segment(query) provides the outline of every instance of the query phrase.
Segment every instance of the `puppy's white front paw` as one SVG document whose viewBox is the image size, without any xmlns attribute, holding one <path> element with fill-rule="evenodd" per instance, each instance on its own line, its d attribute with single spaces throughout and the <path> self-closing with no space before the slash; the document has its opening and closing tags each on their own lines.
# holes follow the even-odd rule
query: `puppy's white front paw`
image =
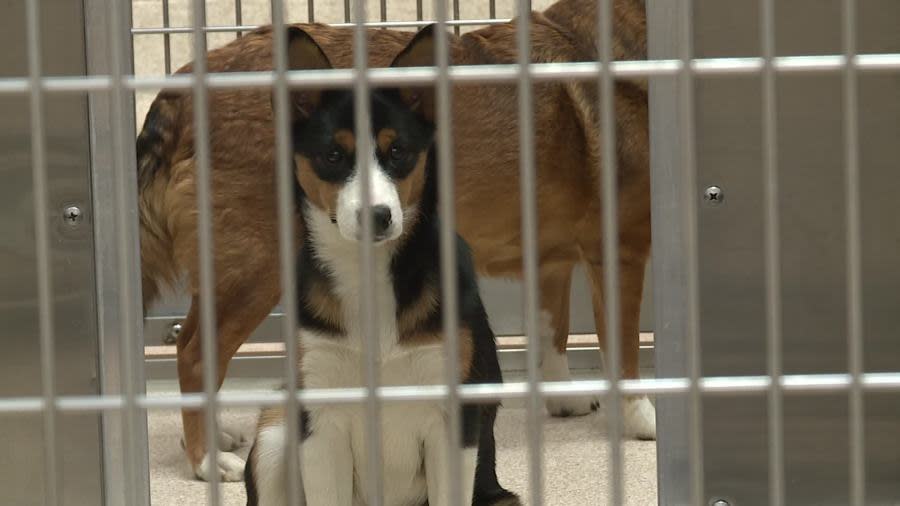
<svg viewBox="0 0 900 506">
<path fill-rule="evenodd" d="M 240 432 L 236 430 L 228 430 L 221 427 L 217 437 L 217 443 L 219 450 L 227 452 L 233 451 L 243 446 L 247 441 L 246 437 Z M 180 441 L 182 449 L 186 448 L 184 437 Z"/>
<path fill-rule="evenodd" d="M 223 451 L 230 452 L 241 447 L 246 443 L 246 439 L 243 434 L 236 430 L 229 430 L 221 427 L 217 440 L 219 449 Z"/>
<path fill-rule="evenodd" d="M 552 416 L 558 417 L 583 416 L 596 409 L 598 405 L 598 401 L 595 397 L 589 396 L 575 396 L 573 397 L 562 397 L 546 398 L 546 404 L 547 410 Z"/>
<path fill-rule="evenodd" d="M 233 453 L 225 452 L 218 452 L 215 465 L 211 464 L 210 454 L 207 453 L 199 465 L 195 467 L 194 471 L 197 477 L 204 481 L 209 481 L 213 471 L 218 473 L 221 482 L 235 482 L 243 479 L 245 465 L 245 461 Z"/>
<path fill-rule="evenodd" d="M 623 399 L 622 410 L 623 422 L 625 435 L 631 437 L 642 440 L 656 440 L 656 423 L 655 408 L 646 396 L 631 396 Z"/>
</svg>

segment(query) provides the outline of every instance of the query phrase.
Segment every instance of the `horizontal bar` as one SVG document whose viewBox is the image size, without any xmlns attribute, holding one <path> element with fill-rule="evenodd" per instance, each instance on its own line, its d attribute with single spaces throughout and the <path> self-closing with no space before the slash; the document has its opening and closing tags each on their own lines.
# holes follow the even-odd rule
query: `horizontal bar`
<svg viewBox="0 0 900 506">
<path fill-rule="evenodd" d="M 417 21 L 386 21 L 365 23 L 364 26 L 371 28 L 416 28 L 436 23 L 436 21 L 424 20 Z M 132 35 L 182 34 L 190 34 L 193 30 L 189 27 L 148 27 L 144 28 L 132 28 Z M 220 26 L 207 26 L 202 29 L 207 33 L 249 32 L 268 25 L 222 25 Z M 446 21 L 447 26 L 465 26 L 494 25 L 508 23 L 510 19 L 469 19 L 465 20 Z M 349 28 L 357 25 L 353 23 L 336 23 L 328 25 L 332 27 Z"/>
<path fill-rule="evenodd" d="M 566 63 L 540 63 L 530 65 L 528 71 L 536 82 L 567 80 L 586 81 L 596 79 L 603 66 L 595 62 L 570 62 Z M 514 83 L 519 73 L 518 64 L 452 66 L 449 70 L 450 81 L 456 83 Z M 643 78 L 677 75 L 683 65 L 677 60 L 617 61 L 609 65 L 609 72 L 620 78 Z M 318 70 L 291 71 L 287 73 L 288 84 L 295 88 L 328 86 L 339 87 L 352 87 L 356 72 L 352 69 Z M 373 85 L 427 84 L 436 82 L 438 70 L 428 67 L 413 68 L 374 68 L 365 73 Z M 760 73 L 763 67 L 761 58 L 694 59 L 692 69 L 699 75 L 716 76 Z M 810 56 L 806 57 L 784 57 L 776 59 L 774 66 L 776 71 L 784 73 L 809 73 L 842 71 L 845 66 L 844 58 L 839 56 Z M 275 81 L 273 72 L 226 72 L 207 74 L 206 82 L 209 87 L 219 89 L 272 87 Z M 109 90 L 112 86 L 111 76 L 51 77 L 41 79 L 42 90 L 49 92 L 84 92 Z M 127 76 L 123 78 L 127 88 L 138 90 L 155 89 L 192 89 L 196 80 L 191 74 L 177 74 L 169 76 Z M 853 67 L 862 72 L 883 72 L 900 71 L 900 54 L 858 55 L 853 60 Z M 0 78 L 0 94 L 27 93 L 29 89 L 29 79 L 17 78 Z"/>
<path fill-rule="evenodd" d="M 853 377 L 848 374 L 811 374 L 807 375 L 786 375 L 781 378 L 781 388 L 788 393 L 840 393 L 850 389 Z M 766 392 L 773 385 L 769 376 L 728 376 L 702 378 L 699 383 L 699 391 L 710 394 L 753 394 Z M 527 382 L 511 382 L 500 384 L 461 385 L 458 389 L 459 398 L 466 401 L 485 402 L 527 398 L 530 393 Z M 670 395 L 688 393 L 691 381 L 687 378 L 626 379 L 619 382 L 619 390 L 626 395 Z M 382 402 L 413 402 L 446 400 L 450 390 L 443 385 L 425 386 L 386 386 L 377 388 L 376 395 Z M 542 397 L 565 397 L 577 395 L 605 395 L 612 390 L 608 380 L 576 380 L 568 382 L 542 382 L 536 385 Z M 309 389 L 298 391 L 297 401 L 310 405 L 362 403 L 367 399 L 367 388 Z M 118 395 L 97 396 L 61 396 L 56 399 L 57 410 L 75 412 L 116 410 L 122 408 L 125 398 Z M 285 392 L 243 392 L 225 391 L 218 394 L 218 405 L 225 407 L 263 407 L 283 405 L 287 398 Z M 137 396 L 137 406 L 149 409 L 199 408 L 205 406 L 205 394 L 153 395 L 141 394 Z M 867 373 L 860 376 L 861 385 L 864 391 L 900 392 L 900 373 Z M 47 404 L 42 397 L 0 398 L 0 413 L 7 414 L 41 412 Z"/>
</svg>

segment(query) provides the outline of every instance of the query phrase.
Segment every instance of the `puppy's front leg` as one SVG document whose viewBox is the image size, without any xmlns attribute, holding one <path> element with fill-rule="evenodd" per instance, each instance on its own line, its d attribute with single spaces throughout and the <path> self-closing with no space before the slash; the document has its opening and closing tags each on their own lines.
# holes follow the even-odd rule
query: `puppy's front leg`
<svg viewBox="0 0 900 506">
<path fill-rule="evenodd" d="M 305 499 L 308 506 L 353 506 L 353 460 L 349 433 L 338 426 L 320 422 L 304 441 L 301 447 L 301 461 Z"/>
<path fill-rule="evenodd" d="M 477 457 L 477 445 L 453 450 L 460 452 L 461 470 L 461 484 L 448 483 L 449 460 L 447 423 L 436 423 L 426 436 L 424 445 L 425 455 L 425 468 L 428 493 L 428 505 L 433 506 L 461 506 L 459 505 L 450 505 L 448 501 L 448 491 L 451 486 L 460 486 L 461 505 L 468 506 L 472 504 Z"/>
</svg>

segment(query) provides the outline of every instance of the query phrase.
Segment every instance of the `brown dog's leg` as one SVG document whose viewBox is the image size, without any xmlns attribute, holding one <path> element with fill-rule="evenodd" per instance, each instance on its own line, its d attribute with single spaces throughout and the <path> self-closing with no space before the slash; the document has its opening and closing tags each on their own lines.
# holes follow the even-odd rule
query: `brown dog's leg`
<svg viewBox="0 0 900 506">
<path fill-rule="evenodd" d="M 639 379 L 639 320 L 647 253 L 636 254 L 630 251 L 621 251 L 619 266 L 621 336 L 620 347 L 620 370 L 622 379 Z M 626 435 L 642 439 L 655 439 L 656 435 L 655 411 L 647 396 L 630 396 L 625 398 L 622 406 L 623 426 Z M 598 262 L 590 262 L 589 267 L 592 284 L 593 305 L 600 347 L 605 352 L 607 348 L 604 307 L 603 264 Z M 612 358 L 606 355 L 607 364 Z"/>
<path fill-rule="evenodd" d="M 231 359 L 253 330 L 263 321 L 277 301 L 279 295 L 277 285 L 267 290 L 260 289 L 262 285 L 256 285 L 254 294 L 241 297 L 222 297 L 221 292 L 217 312 L 218 323 L 216 348 L 217 354 L 217 391 L 224 380 L 228 365 Z M 234 449 L 242 440 L 237 436 L 221 432 L 217 437 L 220 449 L 225 451 L 218 454 L 217 463 L 210 463 L 207 457 L 206 444 L 205 419 L 203 411 L 184 409 L 182 413 L 185 451 L 192 469 L 197 477 L 205 480 L 209 478 L 211 472 L 218 472 L 222 481 L 240 481 L 243 477 L 244 461 L 228 451 Z M 195 296 L 178 343 L 178 374 L 182 393 L 203 392 L 203 381 L 202 342 L 199 324 L 199 297 Z"/>
<path fill-rule="evenodd" d="M 540 281 L 541 321 L 541 368 L 543 381 L 567 381 L 571 379 L 567 356 L 567 345 L 569 330 L 569 314 L 570 292 L 573 264 L 563 264 L 541 265 Z M 547 410 L 553 416 L 563 417 L 584 415 L 590 412 L 597 402 L 592 396 L 577 396 L 575 397 L 555 397 L 546 399 Z"/>
</svg>

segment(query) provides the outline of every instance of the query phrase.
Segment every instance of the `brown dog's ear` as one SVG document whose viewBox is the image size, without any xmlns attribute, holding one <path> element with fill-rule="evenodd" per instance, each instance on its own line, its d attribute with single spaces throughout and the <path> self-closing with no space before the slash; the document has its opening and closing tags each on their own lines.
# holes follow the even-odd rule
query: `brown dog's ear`
<svg viewBox="0 0 900 506">
<path fill-rule="evenodd" d="M 432 24 L 426 26 L 417 33 L 393 61 L 391 67 L 428 67 L 435 66 L 435 43 L 437 24 Z M 433 122 L 435 115 L 435 88 L 431 85 L 424 86 L 400 88 L 401 97 L 412 110 L 420 114 L 428 120 Z M 448 42 L 451 36 L 447 34 Z"/>
<path fill-rule="evenodd" d="M 288 69 L 296 70 L 332 69 L 332 65 L 321 48 L 305 30 L 295 26 L 288 26 L 287 31 L 287 49 Z M 291 90 L 292 119 L 304 119 L 309 117 L 321 101 L 322 90 L 318 89 L 303 88 Z"/>
</svg>

